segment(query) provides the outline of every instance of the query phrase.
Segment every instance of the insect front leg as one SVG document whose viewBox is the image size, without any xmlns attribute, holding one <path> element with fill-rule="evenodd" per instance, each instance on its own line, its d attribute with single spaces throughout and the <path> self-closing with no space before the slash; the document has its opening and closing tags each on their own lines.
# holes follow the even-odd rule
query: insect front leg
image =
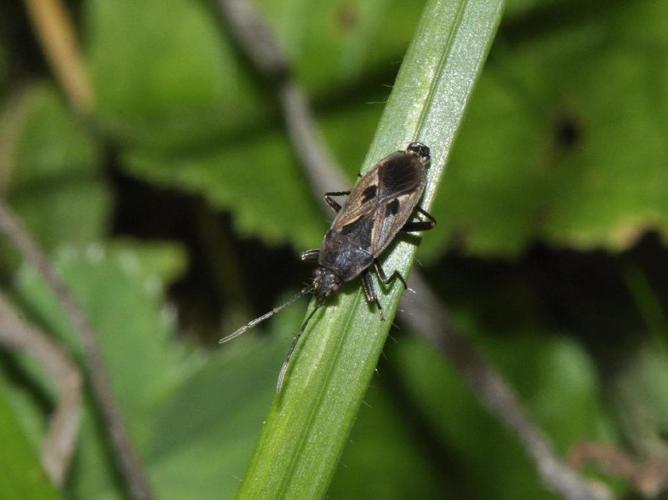
<svg viewBox="0 0 668 500">
<path fill-rule="evenodd" d="M 401 232 L 408 232 L 423 231 L 433 229 L 436 225 L 436 221 L 434 217 L 426 211 L 418 207 L 417 211 L 427 217 L 428 221 L 409 221 L 402 227 Z"/>
<path fill-rule="evenodd" d="M 383 309 L 376 295 L 375 290 L 371 276 L 370 272 L 364 272 L 361 277 L 362 287 L 366 296 L 367 302 L 370 304 L 375 304 L 380 312 L 381 320 L 385 320 Z"/>
<path fill-rule="evenodd" d="M 331 197 L 336 196 L 340 196 L 349 195 L 351 191 L 342 191 L 340 192 L 329 192 L 324 194 L 324 200 L 335 212 L 339 212 L 342 208 L 340 204 Z"/>
<path fill-rule="evenodd" d="M 318 249 L 310 249 L 312 250 L 307 250 L 302 252 L 300 255 L 300 259 L 303 261 L 313 262 L 317 262 L 319 258 L 320 250 Z"/>
</svg>

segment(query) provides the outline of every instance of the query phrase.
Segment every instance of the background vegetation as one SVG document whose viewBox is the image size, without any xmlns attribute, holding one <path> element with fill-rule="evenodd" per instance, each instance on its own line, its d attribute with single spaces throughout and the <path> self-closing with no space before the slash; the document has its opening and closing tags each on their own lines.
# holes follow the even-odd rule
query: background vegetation
<svg viewBox="0 0 668 500">
<path fill-rule="evenodd" d="M 275 377 L 306 305 L 295 306 L 252 335 L 219 349 L 213 347 L 218 338 L 298 289 L 311 270 L 297 263 L 296 252 L 317 246 L 327 225 L 288 143 L 273 95 L 234 46 L 209 2 L 188 0 L 70 1 L 96 96 L 94 126 L 79 120 L 55 84 L 21 2 L 0 1 L 0 190 L 47 251 L 96 326 L 123 414 L 160 498 L 230 498 L 236 493 L 272 398 Z M 668 425 L 668 363 L 666 343 L 668 192 L 663 177 L 668 165 L 668 3 L 648 0 L 508 0 L 504 19 L 467 113 L 433 209 L 439 228 L 424 236 L 418 255 L 422 268 L 460 326 L 511 381 L 530 410 L 564 456 L 584 442 L 604 442 L 622 448 L 641 465 L 648 459 L 665 460 Z M 550 498 L 519 443 L 485 412 L 442 357 L 401 326 L 393 332 L 329 492 L 331 498 Z M 333 0 L 256 2 L 281 40 L 311 98 L 326 140 L 354 180 L 420 15 L 422 2 Z M 54 389 L 27 356 L 3 351 L 0 360 L 0 466 L 7 462 L 21 472 L 33 469 Z M 0 240 L 0 271 L 3 287 L 31 320 L 63 338 L 74 354 L 81 350 L 49 290 L 4 240 Z M 123 492 L 90 403 L 86 404 L 78 452 L 63 496 L 74 498 L 120 498 Z M 598 474 L 621 495 L 630 495 L 634 485 L 612 475 Z M 44 480 L 36 479 L 34 498 L 59 497 Z M 7 480 L 0 472 L 0 497 Z"/>
</svg>

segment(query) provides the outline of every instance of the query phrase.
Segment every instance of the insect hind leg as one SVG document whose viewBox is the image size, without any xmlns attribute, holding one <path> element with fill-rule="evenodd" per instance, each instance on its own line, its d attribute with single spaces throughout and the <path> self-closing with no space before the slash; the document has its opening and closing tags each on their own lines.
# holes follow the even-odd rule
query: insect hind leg
<svg viewBox="0 0 668 500">
<path fill-rule="evenodd" d="M 405 224 L 404 225 L 401 230 L 403 232 L 411 232 L 424 231 L 432 229 L 436 226 L 436 220 L 433 216 L 423 209 L 418 207 L 417 211 L 428 219 L 427 221 L 420 220 L 416 221 L 410 221 Z"/>
<path fill-rule="evenodd" d="M 433 224 L 435 226 L 437 223 L 436 219 L 428 212 L 425 210 L 419 207 L 417 207 L 417 211 L 429 219 Z"/>
<path fill-rule="evenodd" d="M 398 279 L 404 285 L 404 289 L 408 289 L 407 283 L 405 279 L 397 269 L 388 277 L 379 262 L 376 260 L 373 264 L 374 270 L 382 283 L 388 285 L 396 279 Z"/>
</svg>

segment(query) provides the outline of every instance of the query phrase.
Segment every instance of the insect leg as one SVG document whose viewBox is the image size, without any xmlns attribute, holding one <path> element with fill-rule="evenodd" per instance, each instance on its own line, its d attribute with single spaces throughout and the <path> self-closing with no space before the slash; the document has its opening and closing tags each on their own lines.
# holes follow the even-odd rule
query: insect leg
<svg viewBox="0 0 668 500">
<path fill-rule="evenodd" d="M 375 271 L 379 278 L 384 284 L 388 284 L 396 278 L 400 280 L 404 287 L 404 289 L 408 289 L 407 283 L 404 278 L 399 272 L 395 270 L 393 274 L 389 278 L 385 273 L 380 263 L 376 260 L 373 264 Z"/>
<path fill-rule="evenodd" d="M 369 272 L 364 272 L 361 277 L 362 287 L 364 291 L 366 296 L 367 302 L 371 304 L 375 304 L 379 310 L 381 318 L 384 322 L 384 318 L 385 320 L 383 309 L 376 295 L 373 283 L 371 276 Z"/>
<path fill-rule="evenodd" d="M 416 221 L 408 222 L 403 226 L 401 230 L 405 232 L 422 231 L 428 230 L 434 228 L 436 225 L 436 221 L 434 217 L 426 211 L 418 207 L 417 211 L 427 217 L 428 221 Z"/>
<path fill-rule="evenodd" d="M 436 225 L 436 219 L 429 213 L 420 207 L 417 207 L 417 211 L 425 216 Z"/>
<path fill-rule="evenodd" d="M 343 191 L 339 192 L 331 192 L 325 193 L 324 198 L 326 203 L 337 213 L 342 207 L 339 203 L 332 199 L 333 196 L 340 196 L 349 195 L 351 191 Z"/>
<path fill-rule="evenodd" d="M 434 223 L 430 221 L 415 221 L 413 222 L 407 222 L 401 229 L 402 232 L 416 232 L 429 230 L 435 227 Z"/>
<path fill-rule="evenodd" d="M 306 250 L 300 254 L 300 259 L 303 261 L 315 262 L 318 261 L 320 250 L 318 249 L 314 249 L 310 250 Z"/>
</svg>

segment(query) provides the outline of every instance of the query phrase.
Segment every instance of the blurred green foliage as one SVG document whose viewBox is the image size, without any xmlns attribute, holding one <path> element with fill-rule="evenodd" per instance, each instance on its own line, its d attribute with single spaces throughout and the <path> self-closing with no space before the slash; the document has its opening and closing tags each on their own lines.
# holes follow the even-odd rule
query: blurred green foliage
<svg viewBox="0 0 668 500">
<path fill-rule="evenodd" d="M 657 61 L 668 60 L 666 6 L 643 2 L 618 4 L 613 7 L 559 26 L 539 35 L 522 33 L 512 22 L 500 33 L 497 52 L 490 60 L 475 96 L 450 166 L 450 176 L 438 204 L 446 230 L 425 241 L 424 253 L 435 259 L 456 233 L 469 252 L 492 255 L 517 255 L 533 240 L 582 249 L 604 247 L 617 251 L 630 247 L 648 227 L 665 234 L 668 197 L 660 180 L 668 161 L 668 145 L 664 139 L 668 120 L 668 88 L 665 84 L 665 68 L 657 71 Z"/>
<path fill-rule="evenodd" d="M 0 181 L 14 208 L 32 231 L 40 236 L 40 242 L 50 251 L 64 242 L 77 243 L 89 242 L 103 237 L 106 232 L 111 209 L 111 194 L 103 176 L 103 165 L 100 161 L 99 144 L 91 137 L 67 108 L 53 88 L 46 83 L 41 83 L 30 86 L 16 96 L 16 101 L 8 103 L 11 108 L 4 126 L 6 140 Z"/>
<path fill-rule="evenodd" d="M 211 331 L 222 337 L 239 311 L 261 311 L 297 285 L 307 272 L 292 264 L 296 250 L 317 246 L 327 225 L 287 141 L 276 101 L 235 47 L 209 2 L 186 0 L 95 0 L 77 3 L 79 29 L 97 100 L 94 128 L 75 117 L 55 87 L 21 10 L 8 10 L 14 30 L 0 30 L 0 189 L 56 263 L 97 329 L 122 410 L 160 498 L 231 498 L 237 489 L 272 398 L 275 376 L 304 310 L 297 307 L 276 318 L 265 330 L 217 351 L 204 349 Z M 668 387 L 664 309 L 668 298 L 665 239 L 668 223 L 668 195 L 663 177 L 668 165 L 668 3 L 645 0 L 509 0 L 505 18 L 461 130 L 433 211 L 440 225 L 425 237 L 420 253 L 428 275 L 461 326 L 505 374 L 563 455 L 583 441 L 626 443 L 639 459 L 666 453 Z M 425 345 L 402 335 L 391 342 L 331 487 L 332 498 L 549 498 L 519 443 L 484 412 L 447 363 Z M 328 144 L 354 180 L 420 13 L 420 3 L 394 0 L 257 1 L 280 38 L 310 96 Z M 1 361 L 0 427 L 6 434 L 0 460 L 14 467 L 0 475 L 0 491 L 37 491 L 35 498 L 56 496 L 35 467 L 51 396 L 50 383 L 25 355 L 10 352 Z M 78 453 L 64 496 L 84 499 L 124 497 L 95 414 L 87 401 Z M 79 345 L 49 292 L 2 239 L 0 258 L 3 284 L 28 317 L 65 342 L 78 359 Z M 213 217 L 215 235 L 202 234 L 202 217 Z M 191 298 L 204 296 L 212 304 L 194 307 Z M 19 422 L 30 444 L 14 428 Z"/>
<path fill-rule="evenodd" d="M 61 497 L 55 488 L 49 482 L 38 461 L 38 453 L 30 445 L 17 419 L 5 397 L 5 389 L 4 384 L 0 384 L 0 440 L 3 444 L 3 448 L 0 454 L 0 498 L 23 498 L 27 500 L 38 500 L 57 499 Z"/>
<path fill-rule="evenodd" d="M 276 322 L 277 335 L 263 341 L 253 341 L 253 349 L 243 342 L 234 349 L 209 354 L 189 348 L 174 338 L 174 316 L 169 307 L 161 303 L 163 276 L 154 272 L 157 258 L 165 261 L 165 248 L 152 252 L 127 245 L 120 249 L 109 249 L 96 243 L 79 250 L 68 247 L 57 253 L 54 263 L 75 296 L 89 313 L 94 326 L 100 334 L 100 343 L 118 395 L 120 406 L 134 441 L 141 451 L 160 498 L 213 498 L 232 495 L 238 486 L 232 478 L 240 476 L 250 455 L 260 420 L 273 395 L 274 367 L 281 363 L 284 352 L 283 340 L 299 317 L 299 307 Z M 83 421 L 81 442 L 72 489 L 73 494 L 82 498 L 116 498 L 120 495 L 108 454 L 101 445 L 103 438 L 89 402 Z M 50 325 L 52 330 L 78 353 L 77 343 L 53 296 L 34 272 L 27 268 L 21 268 L 16 289 L 20 301 L 43 324 Z M 177 265 L 178 255 L 172 254 L 171 261 Z M 20 409 L 27 414 L 30 410 L 25 404 Z M 258 362 L 266 367 L 259 370 Z"/>
</svg>

